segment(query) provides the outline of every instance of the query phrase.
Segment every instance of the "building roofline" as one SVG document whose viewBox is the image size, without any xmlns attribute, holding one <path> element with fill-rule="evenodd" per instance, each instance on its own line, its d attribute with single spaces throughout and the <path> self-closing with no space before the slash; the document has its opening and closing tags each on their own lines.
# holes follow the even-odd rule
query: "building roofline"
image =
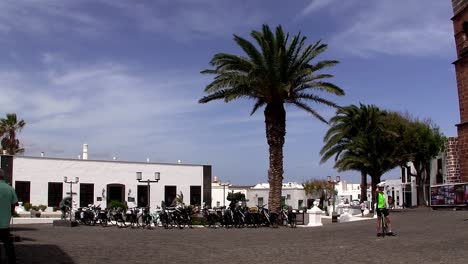
<svg viewBox="0 0 468 264">
<path fill-rule="evenodd" d="M 246 188 L 251 188 L 255 186 L 253 185 L 231 185 L 233 186 L 229 186 L 229 188 L 237 188 L 241 189 Z"/>
<path fill-rule="evenodd" d="M 211 166 L 213 165 L 202 164 L 198 164 L 176 163 L 172 163 L 150 162 L 129 161 L 113 160 L 108 160 L 78 159 L 66 158 L 44 157 L 22 156 L 13 156 L 14 159 L 17 158 L 31 159 L 40 160 L 55 160 L 68 161 L 89 162 L 103 162 L 110 163 L 131 164 L 142 164 L 163 165 L 184 166 Z M 8 155 L 0 155 L 1 156 L 10 156 Z"/>
</svg>

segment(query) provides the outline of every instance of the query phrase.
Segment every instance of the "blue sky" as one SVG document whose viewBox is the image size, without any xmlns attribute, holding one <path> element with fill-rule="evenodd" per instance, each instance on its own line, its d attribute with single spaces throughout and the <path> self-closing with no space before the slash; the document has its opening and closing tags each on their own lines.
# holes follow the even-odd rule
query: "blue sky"
<svg viewBox="0 0 468 264">
<path fill-rule="evenodd" d="M 364 103 L 376 105 L 384 109 L 407 112 L 417 117 L 432 119 L 446 136 L 456 136 L 455 124 L 459 122 L 458 100 L 453 62 L 456 58 L 453 37 L 451 1 L 431 0 L 400 0 L 386 1 L 364 0 L 298 0 L 294 1 L 250 0 L 161 0 L 147 1 L 93 0 L 1 0 L 0 5 L 0 113 L 15 112 L 28 123 L 20 135 L 28 156 L 38 156 L 42 150 L 49 157 L 77 158 L 84 142 L 89 144 L 90 159 L 111 159 L 114 155 L 120 160 L 166 162 L 213 164 L 213 174 L 236 184 L 251 184 L 267 181 L 268 149 L 265 137 L 263 110 L 250 117 L 252 101 L 240 101 L 227 104 L 223 102 L 197 104 L 212 76 L 203 76 L 199 72 L 208 67 L 212 55 L 219 52 L 242 54 L 232 39 L 233 33 L 248 38 L 251 30 L 259 30 L 264 22 L 273 27 L 279 24 L 292 35 L 300 32 L 309 38 L 310 43 L 321 40 L 330 47 L 319 59 L 337 59 L 342 63 L 326 71 L 335 75 L 333 82 L 345 90 L 346 97 L 326 96 L 341 105 Z M 300 110 L 287 107 L 287 132 L 284 154 L 285 181 L 299 181 L 337 175 L 350 182 L 359 182 L 359 175 L 355 172 L 336 173 L 332 161 L 321 165 L 319 153 L 327 126 Z M 335 110 L 320 105 L 314 107 L 325 117 L 330 118 Z M 399 178 L 398 170 L 384 176 L 388 178 Z"/>
</svg>

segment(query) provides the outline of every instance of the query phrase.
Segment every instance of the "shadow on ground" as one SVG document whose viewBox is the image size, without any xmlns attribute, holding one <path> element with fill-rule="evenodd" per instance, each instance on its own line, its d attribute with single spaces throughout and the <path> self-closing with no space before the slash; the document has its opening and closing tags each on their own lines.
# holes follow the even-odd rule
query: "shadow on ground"
<svg viewBox="0 0 468 264">
<path fill-rule="evenodd" d="M 36 228 L 21 226 L 13 226 L 10 228 L 11 232 L 18 231 L 35 231 L 38 229 Z"/>
<path fill-rule="evenodd" d="M 15 247 L 17 256 L 17 264 L 36 264 L 50 263 L 71 264 L 75 263 L 68 254 L 67 254 L 59 247 L 55 245 L 35 245 L 27 244 L 15 243 Z"/>
</svg>

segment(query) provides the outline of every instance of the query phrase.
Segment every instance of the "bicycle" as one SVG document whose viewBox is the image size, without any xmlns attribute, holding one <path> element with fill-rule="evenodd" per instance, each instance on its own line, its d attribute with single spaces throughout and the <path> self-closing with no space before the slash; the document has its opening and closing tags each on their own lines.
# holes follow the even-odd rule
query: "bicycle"
<svg viewBox="0 0 468 264">
<path fill-rule="evenodd" d="M 291 228 L 295 228 L 297 225 L 296 215 L 294 211 L 291 207 L 286 208 L 288 209 L 284 208 L 280 211 L 280 223 L 282 223 L 282 225 L 288 226 L 288 224 Z"/>
<path fill-rule="evenodd" d="M 378 214 L 380 214 L 380 219 L 381 233 L 382 238 L 383 236 L 384 238 L 388 231 L 388 229 L 386 219 L 385 214 L 384 216 L 383 210 L 378 210 Z"/>
<path fill-rule="evenodd" d="M 154 214 L 150 212 L 148 207 L 144 207 L 142 211 L 142 214 L 139 215 L 137 221 L 143 228 L 147 228 L 150 229 L 152 228 L 152 224 L 154 224 L 154 228 L 158 226 L 158 221 L 160 218 L 160 212 L 161 210 L 156 209 Z"/>
<path fill-rule="evenodd" d="M 277 223 L 278 217 L 279 216 L 275 213 L 270 213 L 270 211 L 269 210 L 265 208 L 266 204 L 261 206 L 259 205 L 257 205 L 258 211 L 260 218 L 260 224 L 266 226 L 266 227 L 270 227 L 277 228 L 278 226 L 278 221 Z"/>
</svg>

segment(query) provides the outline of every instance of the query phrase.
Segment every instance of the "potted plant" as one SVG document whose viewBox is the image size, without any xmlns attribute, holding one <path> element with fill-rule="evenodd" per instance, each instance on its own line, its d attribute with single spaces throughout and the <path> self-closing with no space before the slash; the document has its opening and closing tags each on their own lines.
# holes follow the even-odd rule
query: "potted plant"
<svg viewBox="0 0 468 264">
<path fill-rule="evenodd" d="M 39 210 L 39 206 L 32 206 L 30 212 L 31 217 L 40 217 L 41 215 L 41 211 Z"/>
<path fill-rule="evenodd" d="M 45 205 L 39 205 L 38 208 L 41 212 L 44 212 L 47 208 L 47 206 Z"/>
</svg>

